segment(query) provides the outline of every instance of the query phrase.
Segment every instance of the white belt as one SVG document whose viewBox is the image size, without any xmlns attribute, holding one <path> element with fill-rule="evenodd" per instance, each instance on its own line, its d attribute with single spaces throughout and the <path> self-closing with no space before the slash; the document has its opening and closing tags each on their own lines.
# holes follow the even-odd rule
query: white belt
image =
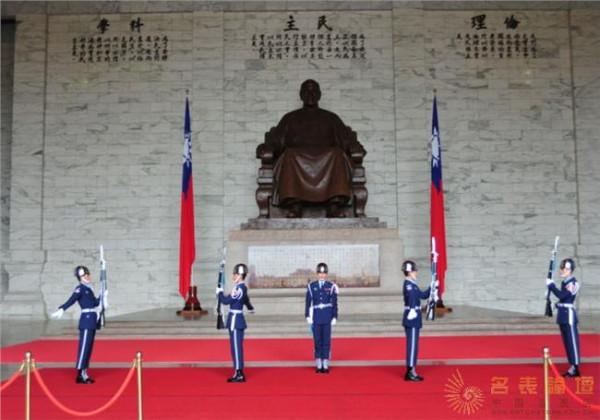
<svg viewBox="0 0 600 420">
<path fill-rule="evenodd" d="M 322 303 L 320 304 L 312 306 L 317 309 L 323 309 L 328 307 L 332 307 L 332 304 L 330 303 L 324 304 Z"/>
<path fill-rule="evenodd" d="M 81 312 L 84 313 L 96 312 L 96 308 L 84 308 L 86 309 L 81 309 Z"/>
<path fill-rule="evenodd" d="M 230 308 L 229 313 L 234 314 L 242 314 L 243 312 L 243 310 L 235 310 L 231 309 Z"/>
<path fill-rule="evenodd" d="M 558 307 L 569 308 L 575 308 L 575 306 L 574 304 L 566 303 L 556 303 L 557 308 Z"/>
<path fill-rule="evenodd" d="M 409 310 L 411 309 L 418 310 L 422 309 L 418 306 L 413 308 L 411 308 L 407 306 L 406 307 L 405 305 L 404 310 Z"/>
</svg>

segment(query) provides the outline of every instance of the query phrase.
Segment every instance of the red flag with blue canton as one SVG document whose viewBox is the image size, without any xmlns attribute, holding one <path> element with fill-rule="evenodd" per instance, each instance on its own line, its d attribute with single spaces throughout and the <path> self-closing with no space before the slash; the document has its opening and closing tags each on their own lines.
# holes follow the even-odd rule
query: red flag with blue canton
<svg viewBox="0 0 600 420">
<path fill-rule="evenodd" d="M 430 223 L 431 237 L 435 238 L 437 251 L 439 255 L 437 265 L 437 278 L 439 281 L 439 291 L 440 299 L 445 289 L 445 273 L 447 265 L 445 230 L 444 201 L 442 174 L 442 152 L 440 139 L 436 97 L 434 95 L 433 104 L 432 129 L 431 152 L 431 172 L 430 213 Z"/>
<path fill-rule="evenodd" d="M 192 139 L 190 115 L 189 104 L 188 98 L 186 98 L 184 125 L 184 138 L 182 182 L 181 207 L 180 230 L 180 250 L 179 273 L 179 291 L 183 298 L 186 299 L 192 276 L 192 268 L 195 257 L 195 234 L 194 211 L 194 198 L 192 168 Z"/>
</svg>

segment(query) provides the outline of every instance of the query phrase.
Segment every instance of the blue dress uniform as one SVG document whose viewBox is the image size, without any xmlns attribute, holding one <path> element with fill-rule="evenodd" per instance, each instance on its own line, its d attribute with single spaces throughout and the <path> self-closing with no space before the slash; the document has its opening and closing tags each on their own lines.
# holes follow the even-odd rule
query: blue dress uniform
<svg viewBox="0 0 600 420">
<path fill-rule="evenodd" d="M 91 383 L 93 380 L 87 376 L 87 370 L 91 356 L 97 327 L 97 314 L 96 309 L 100 302 L 100 297 L 96 298 L 90 285 L 83 282 L 81 282 L 75 289 L 71 297 L 58 309 L 66 310 L 71 306 L 77 302 L 81 308 L 81 313 L 79 321 L 79 338 L 78 353 L 76 367 L 79 373 L 77 378 L 77 382 Z"/>
<path fill-rule="evenodd" d="M 562 338 L 569 362 L 573 368 L 564 376 L 579 376 L 578 367 L 580 363 L 580 352 L 578 326 L 578 320 L 575 305 L 575 300 L 580 287 L 575 277 L 571 276 L 562 281 L 560 291 L 553 282 L 547 286 L 560 301 L 556 304 L 557 310 L 557 316 L 556 321 L 560 329 Z"/>
<path fill-rule="evenodd" d="M 243 347 L 244 331 L 247 327 L 243 312 L 243 305 L 248 306 L 248 309 L 253 310 L 248 297 L 247 286 L 242 282 L 235 285 L 230 295 L 225 296 L 223 292 L 219 292 L 218 296 L 220 304 L 230 305 L 226 326 L 229 332 L 231 353 L 234 367 L 236 373 L 234 377 L 227 379 L 231 382 L 242 382 L 246 380 L 243 374 L 244 361 L 243 354 Z M 239 380 L 230 380 L 237 377 Z"/>
<path fill-rule="evenodd" d="M 411 380 L 422 380 L 422 377 L 416 375 L 415 369 L 418 357 L 418 349 L 419 333 L 422 326 L 422 319 L 420 303 L 421 299 L 427 299 L 430 295 L 430 287 L 424 291 L 421 291 L 417 284 L 411 278 L 406 278 L 403 284 L 404 310 L 402 324 L 404 326 L 406 335 L 406 359 L 407 373 L 404 379 Z"/>
<path fill-rule="evenodd" d="M 317 372 L 324 373 L 328 373 L 328 362 L 331 352 L 331 328 L 332 320 L 337 320 L 338 315 L 337 292 L 337 286 L 329 280 L 316 280 L 309 283 L 306 294 L 305 305 L 305 317 L 312 320 L 312 328 L 314 343 L 314 356 L 317 362 Z"/>
</svg>

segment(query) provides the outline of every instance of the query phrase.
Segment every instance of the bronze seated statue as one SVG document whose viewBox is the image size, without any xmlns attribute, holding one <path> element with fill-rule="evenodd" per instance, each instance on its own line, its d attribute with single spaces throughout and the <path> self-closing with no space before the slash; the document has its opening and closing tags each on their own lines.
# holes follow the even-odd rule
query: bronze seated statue
<svg viewBox="0 0 600 420">
<path fill-rule="evenodd" d="M 309 213 L 317 217 L 363 217 L 367 198 L 365 171 L 362 164 L 366 151 L 358 141 L 356 134 L 350 127 L 346 126 L 336 114 L 318 107 L 318 102 L 321 96 L 319 85 L 315 80 L 307 80 L 301 85 L 300 96 L 303 102 L 303 108 L 285 114 L 278 125 L 265 134 L 265 141 L 256 148 L 256 157 L 262 161 L 258 174 L 258 188 L 256 192 L 256 199 L 259 209 L 259 218 L 285 217 L 304 217 Z"/>
</svg>

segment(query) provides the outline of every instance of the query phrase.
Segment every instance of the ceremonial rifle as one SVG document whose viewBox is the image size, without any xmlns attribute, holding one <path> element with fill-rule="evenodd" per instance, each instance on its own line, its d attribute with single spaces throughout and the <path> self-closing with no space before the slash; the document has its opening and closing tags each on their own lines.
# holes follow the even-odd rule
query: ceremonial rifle
<svg viewBox="0 0 600 420">
<path fill-rule="evenodd" d="M 555 237 L 554 247 L 552 251 L 552 255 L 550 260 L 548 272 L 547 277 L 548 280 L 552 280 L 555 267 L 558 249 L 559 236 Z M 545 316 L 549 317 L 553 317 L 552 304 L 550 298 L 551 291 L 548 287 L 546 297 L 546 301 Z"/>
<path fill-rule="evenodd" d="M 426 319 L 431 321 L 435 320 L 435 309 L 436 303 L 435 296 L 437 296 L 437 288 L 436 284 L 437 280 L 437 260 L 439 255 L 436 251 L 435 237 L 431 237 L 431 276 L 430 293 L 427 305 Z"/>
<path fill-rule="evenodd" d="M 217 330 L 223 329 L 225 328 L 224 315 L 221 307 L 221 303 L 218 294 L 217 296 L 217 322 L 216 326 Z M 219 268 L 217 287 L 224 288 L 225 278 L 224 270 L 225 268 L 225 250 L 223 250 L 223 258 L 220 263 Z"/>
<path fill-rule="evenodd" d="M 97 328 L 100 329 L 105 326 L 106 321 L 105 318 L 105 294 L 108 289 L 107 288 L 106 260 L 105 262 L 104 257 L 103 245 L 100 245 L 100 305 L 99 303 L 100 310 L 98 314 Z"/>
</svg>

